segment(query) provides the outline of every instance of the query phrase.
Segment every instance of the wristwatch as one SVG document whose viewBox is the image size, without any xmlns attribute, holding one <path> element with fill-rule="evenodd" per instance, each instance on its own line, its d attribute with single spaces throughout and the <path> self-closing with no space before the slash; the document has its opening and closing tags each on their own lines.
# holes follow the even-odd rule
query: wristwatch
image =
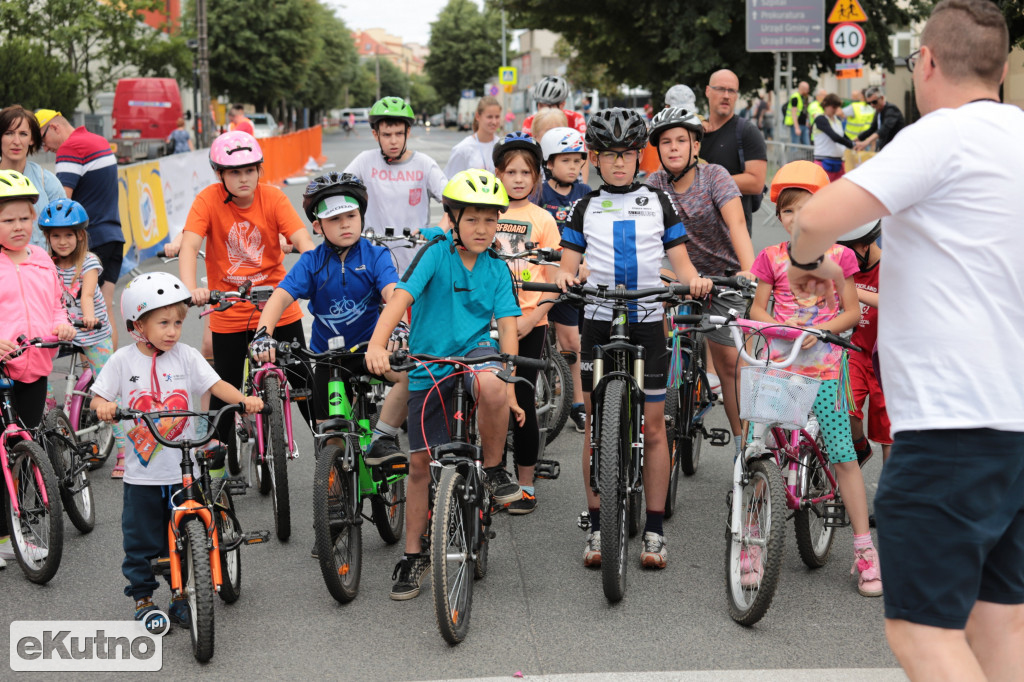
<svg viewBox="0 0 1024 682">
<path fill-rule="evenodd" d="M 818 268 L 823 262 L 826 254 L 823 254 L 810 263 L 798 263 L 792 256 L 792 242 L 787 243 L 787 254 L 789 258 L 791 266 L 808 271 L 812 271 Z"/>
</svg>

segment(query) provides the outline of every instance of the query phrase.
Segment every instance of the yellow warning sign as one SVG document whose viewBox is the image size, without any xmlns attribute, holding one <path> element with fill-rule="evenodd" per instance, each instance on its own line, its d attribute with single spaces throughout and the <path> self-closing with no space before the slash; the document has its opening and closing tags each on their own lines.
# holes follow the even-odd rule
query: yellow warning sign
<svg viewBox="0 0 1024 682">
<path fill-rule="evenodd" d="M 865 22 L 868 20 L 866 15 L 858 0 L 838 0 L 828 18 L 827 23 L 860 22 Z"/>
</svg>

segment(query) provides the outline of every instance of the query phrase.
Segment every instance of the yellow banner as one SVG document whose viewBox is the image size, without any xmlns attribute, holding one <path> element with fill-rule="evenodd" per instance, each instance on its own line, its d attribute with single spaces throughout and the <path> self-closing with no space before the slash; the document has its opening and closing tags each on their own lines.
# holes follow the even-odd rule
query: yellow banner
<svg viewBox="0 0 1024 682">
<path fill-rule="evenodd" d="M 122 227 L 125 239 L 125 253 L 133 244 L 140 253 L 159 244 L 167 238 L 168 229 L 159 162 L 153 161 L 118 167 L 119 197 L 119 209 Z"/>
</svg>

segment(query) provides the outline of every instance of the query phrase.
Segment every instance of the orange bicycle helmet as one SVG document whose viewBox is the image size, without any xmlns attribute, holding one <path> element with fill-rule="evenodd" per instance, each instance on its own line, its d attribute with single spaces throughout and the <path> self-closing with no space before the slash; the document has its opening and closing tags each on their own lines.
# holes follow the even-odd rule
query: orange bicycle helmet
<svg viewBox="0 0 1024 682">
<path fill-rule="evenodd" d="M 788 188 L 798 188 L 807 190 L 813 194 L 829 184 L 829 179 L 824 169 L 813 162 L 802 160 L 798 160 L 787 164 L 780 168 L 772 179 L 770 190 L 770 200 L 776 204 L 781 191 Z"/>
</svg>

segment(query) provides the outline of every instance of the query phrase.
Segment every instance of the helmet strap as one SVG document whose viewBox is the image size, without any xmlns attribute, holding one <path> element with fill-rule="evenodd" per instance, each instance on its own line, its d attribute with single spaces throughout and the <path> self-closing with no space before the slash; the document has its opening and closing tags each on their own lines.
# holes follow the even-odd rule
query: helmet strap
<svg viewBox="0 0 1024 682">
<path fill-rule="evenodd" d="M 234 198 L 235 198 L 233 194 L 227 189 L 226 183 L 223 179 L 223 174 L 221 174 L 222 180 L 222 185 L 224 188 L 227 196 L 223 203 L 226 204 L 231 203 Z"/>
<path fill-rule="evenodd" d="M 460 223 L 466 209 L 466 206 L 459 207 L 457 218 L 449 208 L 449 216 L 452 221 L 453 246 L 460 248 L 465 250 L 465 246 L 461 239 L 460 232 Z"/>
</svg>

